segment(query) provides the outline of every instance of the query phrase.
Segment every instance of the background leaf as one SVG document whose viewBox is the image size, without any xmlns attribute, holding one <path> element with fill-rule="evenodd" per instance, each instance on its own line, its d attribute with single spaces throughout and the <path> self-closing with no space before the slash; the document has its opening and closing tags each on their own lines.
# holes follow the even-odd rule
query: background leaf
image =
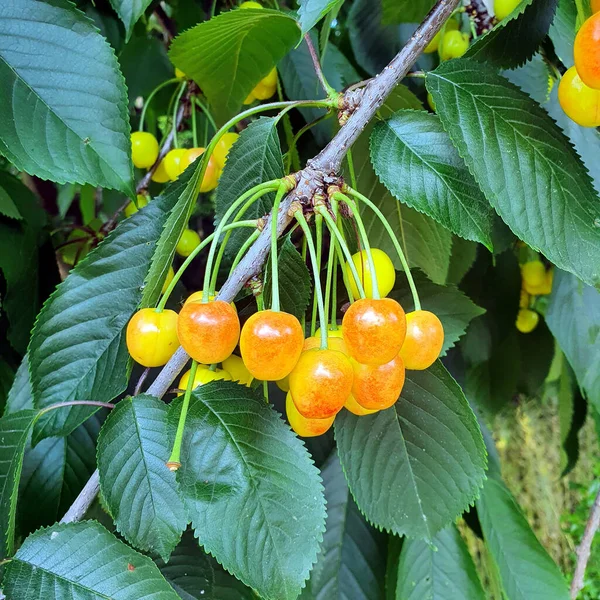
<svg viewBox="0 0 600 600">
<path fill-rule="evenodd" d="M 371 158 L 375 171 L 380 179 L 396 199 L 421 212 L 425 213 L 450 230 L 464 238 L 482 243 L 491 250 L 492 244 L 491 238 L 494 212 L 468 170 L 466 165 L 452 145 L 437 116 L 420 110 L 404 110 L 377 124 L 371 135 Z"/>
<path fill-rule="evenodd" d="M 170 455 L 171 445 L 168 438 L 167 421 L 168 407 L 161 401 L 149 395 L 142 395 L 120 401 L 110 414 L 101 431 L 98 443 L 98 465 L 102 495 L 114 520 L 117 530 L 131 543 L 140 549 L 157 553 L 167 562 L 188 522 L 183 503 L 179 495 L 174 472 L 170 471 L 166 465 Z"/>
<path fill-rule="evenodd" d="M 493 63 L 502 68 L 511 68 L 522 64 L 532 57 L 547 34 L 551 25 L 558 0 L 523 0 L 516 7 L 511 14 L 501 21 L 488 33 L 480 37 L 472 43 L 465 56 L 486 63 Z"/>
<path fill-rule="evenodd" d="M 298 15 L 303 34 L 312 29 L 324 16 L 338 5 L 342 4 L 344 0 L 298 0 L 299 8 Z"/>
<path fill-rule="evenodd" d="M 382 21 L 387 24 L 394 23 L 406 23 L 421 22 L 427 14 L 434 4 L 434 0 L 382 0 L 383 16 Z"/>
<path fill-rule="evenodd" d="M 258 82 L 268 74 L 281 58 L 300 41 L 300 29 L 294 19 L 278 11 L 249 9 L 228 11 L 183 33 L 173 41 L 169 55 L 175 65 L 196 81 L 209 100 L 214 116 L 220 125 L 237 112 L 244 100 Z"/>
<path fill-rule="evenodd" d="M 303 445 L 259 395 L 248 388 L 230 382 L 218 382 L 201 386 L 192 393 L 182 448 L 181 467 L 177 473 L 185 504 L 200 544 L 218 560 L 225 568 L 267 600 L 284 600 L 296 598 L 316 558 L 324 527 L 325 509 L 320 478 Z M 179 415 L 181 402 L 177 400 L 170 405 L 170 418 L 174 431 Z"/>
<path fill-rule="evenodd" d="M 335 422 L 335 431 L 340 459 L 353 496 L 368 520 L 378 526 L 398 535 L 430 539 L 464 510 L 475 499 L 483 482 L 486 463 L 485 449 L 478 424 L 459 386 L 439 361 L 426 371 L 408 371 L 402 395 L 393 407 L 373 415 L 358 417 L 347 411 L 339 413 Z"/>
<path fill-rule="evenodd" d="M 549 31 L 549 36 L 553 43 L 556 53 L 563 64 L 568 68 L 574 65 L 573 48 L 576 30 L 577 12 L 576 4 L 574 0 L 558 0 L 558 3 L 555 16 Z"/>
<path fill-rule="evenodd" d="M 4 107 L 0 115 L 0 150 L 19 170 L 61 183 L 68 182 L 86 183 L 119 190 L 129 195 L 134 195 L 126 90 L 114 53 L 106 41 L 97 31 L 90 20 L 65 0 L 54 0 L 50 3 L 39 0 L 4 1 L 0 7 L 0 38 L 4 41 L 0 48 L 0 103 Z M 31 61 L 32 56 L 36 56 L 35 65 Z"/>
<path fill-rule="evenodd" d="M 321 472 L 325 489 L 327 509 L 326 529 L 317 562 L 312 571 L 310 579 L 300 598 L 304 600 L 340 600 L 344 599 L 361 600 L 380 600 L 384 594 L 383 584 L 385 577 L 386 549 L 386 537 L 366 522 L 351 496 L 336 452 L 334 452 L 323 466 Z"/>
<path fill-rule="evenodd" d="M 421 540 L 404 539 L 401 551 L 394 596 L 398 600 L 421 600 L 426 598 L 434 600 L 485 600 L 485 596 L 471 557 L 460 534 L 453 524 L 436 533 L 431 543 Z"/>
<path fill-rule="evenodd" d="M 484 485 L 481 496 L 476 505 L 486 545 L 498 568 L 504 592 L 509 600 L 569 600 L 569 594 L 565 580 L 559 570 L 533 533 L 513 497 L 503 484 L 495 479 L 488 479 Z"/>
<path fill-rule="evenodd" d="M 144 13 L 148 6 L 151 4 L 152 0 L 109 0 L 114 9 L 125 26 L 126 34 L 126 41 L 128 41 L 131 36 L 135 24 Z"/>
<path fill-rule="evenodd" d="M 138 553 L 116 538 L 97 522 L 88 521 L 79 523 L 59 524 L 37 531 L 26 539 L 6 569 L 4 580 L 4 591 L 7 597 L 22 600 L 37 600 L 48 597 L 48 590 L 52 590 L 53 598 L 110 598 L 116 600 L 177 600 L 178 597 L 161 575 L 158 569 L 150 559 Z"/>
<path fill-rule="evenodd" d="M 591 285 L 600 284 L 600 227 L 596 226 L 598 198 L 586 171 L 571 145 L 547 114 L 525 94 L 502 77 L 471 61 L 453 60 L 443 64 L 427 76 L 427 85 L 434 98 L 442 123 L 492 205 L 517 236 L 533 248 L 539 250 L 556 265 L 575 274 Z"/>
</svg>

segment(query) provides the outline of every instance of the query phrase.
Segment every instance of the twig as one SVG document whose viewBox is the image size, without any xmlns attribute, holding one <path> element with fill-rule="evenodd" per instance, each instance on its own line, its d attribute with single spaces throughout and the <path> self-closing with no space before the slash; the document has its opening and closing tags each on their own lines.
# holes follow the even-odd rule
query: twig
<svg viewBox="0 0 600 600">
<path fill-rule="evenodd" d="M 592 506 L 582 539 L 576 552 L 577 560 L 570 591 L 572 600 L 575 600 L 581 590 L 584 586 L 584 578 L 586 569 L 590 556 L 592 543 L 596 532 L 600 526 L 600 491 L 599 491 Z"/>
<path fill-rule="evenodd" d="M 335 181 L 345 154 L 361 133 L 392 90 L 406 74 L 419 56 L 457 6 L 461 0 L 439 0 L 405 46 L 384 70 L 366 86 L 360 103 L 347 122 L 317 157 L 310 161 L 305 168 L 297 174 L 297 187 L 281 202 L 277 220 L 277 231 L 280 236 L 294 218 L 290 210 L 292 202 L 311 200 L 317 191 L 322 191 L 327 183 Z M 270 215 L 260 235 L 221 288 L 217 298 L 231 303 L 246 282 L 260 271 L 269 252 L 271 232 Z M 180 346 L 146 392 L 160 398 L 167 392 L 171 384 L 190 358 Z M 96 471 L 64 517 L 63 522 L 69 522 L 81 519 L 93 501 L 98 491 L 98 472 Z"/>
<path fill-rule="evenodd" d="M 308 33 L 303 37 L 306 43 L 309 51 L 317 77 L 325 93 L 329 96 L 332 91 L 335 92 L 328 83 L 324 75 L 320 62 L 319 57 L 309 34 Z"/>
</svg>

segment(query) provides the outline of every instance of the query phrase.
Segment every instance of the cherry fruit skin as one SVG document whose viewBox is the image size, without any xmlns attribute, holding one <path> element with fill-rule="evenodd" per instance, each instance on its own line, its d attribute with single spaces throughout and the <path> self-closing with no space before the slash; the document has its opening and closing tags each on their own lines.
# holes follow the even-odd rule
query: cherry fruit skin
<svg viewBox="0 0 600 600">
<path fill-rule="evenodd" d="M 124 211 L 126 217 L 129 217 L 136 213 L 141 208 L 142 208 L 148 204 L 148 197 L 143 194 L 137 194 L 136 201 L 137 199 L 137 205 L 131 201 L 129 202 Z"/>
<path fill-rule="evenodd" d="M 202 181 L 199 187 L 199 191 L 203 193 L 211 191 L 217 187 L 220 171 L 218 165 L 212 155 L 209 159 Z M 204 154 L 206 148 L 192 148 L 185 151 L 185 154 L 182 156 L 179 167 L 179 174 L 183 173 L 188 166 L 193 163 L 196 159 Z"/>
<path fill-rule="evenodd" d="M 158 183 L 167 183 L 170 179 L 165 167 L 165 156 L 160 162 L 157 167 L 154 171 L 151 177 L 151 180 Z"/>
<path fill-rule="evenodd" d="M 334 417 L 323 419 L 312 419 L 304 417 L 297 409 L 291 395 L 288 391 L 286 398 L 286 415 L 289 423 L 293 430 L 301 437 L 313 437 L 322 435 L 330 429 L 334 421 Z"/>
<path fill-rule="evenodd" d="M 361 406 L 356 400 L 351 393 L 344 405 L 344 409 L 345 408 L 352 413 L 358 416 L 363 416 L 376 413 L 379 409 L 368 409 Z"/>
<path fill-rule="evenodd" d="M 405 381 L 405 368 L 401 356 L 397 356 L 389 362 L 383 365 L 365 365 L 352 360 L 353 374 L 352 396 L 361 407 L 373 410 L 383 410 L 389 408 L 398 400 Z"/>
<path fill-rule="evenodd" d="M 529 333 L 534 330 L 537 326 L 539 322 L 539 314 L 533 310 L 527 309 L 520 309 L 517 316 L 516 323 L 516 327 L 520 332 L 525 333 Z"/>
<path fill-rule="evenodd" d="M 304 334 L 300 323 L 295 316 L 284 312 L 265 310 L 256 313 L 249 318 L 243 326 L 240 338 L 240 347 L 242 359 L 251 374 L 257 379 L 265 381 L 276 381 L 288 376 L 295 366 L 302 351 L 304 340 Z"/>
<path fill-rule="evenodd" d="M 233 378 L 228 371 L 223 369 L 217 369 L 213 371 L 210 370 L 207 365 L 198 365 L 196 371 L 192 389 L 194 389 L 209 382 L 219 380 L 225 380 L 229 381 Z M 183 394 L 187 387 L 189 380 L 191 370 L 186 371 L 180 379 L 178 386 L 181 391 L 179 395 Z"/>
<path fill-rule="evenodd" d="M 244 385 L 248 385 L 253 381 L 253 377 L 240 357 L 234 354 L 232 354 L 222 362 L 223 369 L 231 375 L 231 379 Z"/>
<path fill-rule="evenodd" d="M 343 336 L 351 357 L 362 364 L 381 365 L 387 363 L 397 356 L 404 342 L 406 334 L 406 319 L 404 311 L 397 301 L 387 298 L 379 299 L 360 299 L 353 303 L 345 313 L 342 323 Z"/>
<path fill-rule="evenodd" d="M 187 150 L 182 148 L 177 148 L 169 151 L 165 156 L 163 160 L 164 162 L 164 168 L 166 173 L 171 181 L 175 181 L 183 171 L 181 164 L 182 159 L 187 152 Z"/>
<path fill-rule="evenodd" d="M 520 4 L 521 0 L 494 0 L 494 11 L 495 15 L 498 20 L 502 20 L 505 18 Z"/>
<path fill-rule="evenodd" d="M 152 308 L 145 308 L 136 312 L 128 323 L 126 333 L 126 340 L 128 351 L 134 360 L 145 367 L 156 367 L 165 365 L 174 353 L 178 346 L 177 328 L 178 314 L 171 310 L 164 310 L 158 313 Z"/>
<path fill-rule="evenodd" d="M 149 168 L 156 162 L 159 152 L 159 145 L 155 136 L 147 132 L 138 131 L 131 134 L 132 154 L 132 161 L 135 167 L 140 168 Z"/>
<path fill-rule="evenodd" d="M 302 353 L 297 363 L 289 377 L 290 393 L 297 409 L 304 417 L 312 419 L 325 419 L 333 417 L 343 407 L 351 392 L 353 379 L 353 371 L 349 358 L 337 350 L 313 348 Z"/>
<path fill-rule="evenodd" d="M 175 274 L 172 266 L 170 266 L 167 273 L 163 286 L 161 290 L 161 294 L 164 294 L 173 279 Z"/>
<path fill-rule="evenodd" d="M 597 12 L 585 21 L 577 33 L 574 44 L 574 59 L 577 72 L 585 85 L 596 90 L 600 90 L 600 13 Z"/>
<path fill-rule="evenodd" d="M 195 230 L 189 229 L 185 229 L 182 234 L 176 246 L 176 251 L 180 256 L 184 257 L 188 257 L 197 246 L 201 243 L 201 239 L 199 234 Z"/>
<path fill-rule="evenodd" d="M 567 116 L 574 122 L 583 127 L 595 127 L 600 126 L 600 90 L 593 89 L 585 84 L 581 79 L 575 67 L 571 67 L 565 72 L 560 81 L 558 92 L 558 97 L 561 107 Z"/>
<path fill-rule="evenodd" d="M 537 286 L 543 284 L 546 274 L 545 266 L 540 260 L 535 260 L 524 263 L 521 267 L 521 273 L 523 282 L 533 286 Z"/>
<path fill-rule="evenodd" d="M 389 256 L 383 251 L 373 247 L 371 250 L 380 295 L 383 297 L 387 296 L 393 288 L 396 280 L 395 268 Z M 366 250 L 356 253 L 351 257 L 362 284 L 367 298 L 373 298 L 372 277 Z M 346 263 L 346 270 L 352 292 L 355 298 L 359 298 L 359 293 L 350 266 Z"/>
<path fill-rule="evenodd" d="M 220 300 L 216 300 L 207 303 L 197 302 L 187 302 L 182 308 L 179 315 L 177 330 L 179 341 L 186 352 L 199 363 L 210 364 L 221 362 L 231 355 L 238 342 L 240 334 L 240 325 L 237 313 L 230 304 Z"/>
<path fill-rule="evenodd" d="M 469 36 L 460 32 L 461 31 L 454 31 L 446 31 L 442 40 L 442 43 L 439 49 L 439 52 L 441 60 L 448 60 L 454 58 L 459 58 L 465 54 L 469 47 Z"/>
<path fill-rule="evenodd" d="M 406 338 L 400 353 L 406 369 L 413 370 L 423 370 L 432 365 L 439 356 L 443 345 L 444 337 L 443 325 L 439 319 L 434 313 L 423 310 L 410 312 L 406 315 L 407 327 Z"/>
<path fill-rule="evenodd" d="M 262 5 L 258 2 L 251 0 L 247 0 L 249 1 L 242 2 L 239 7 L 241 9 L 263 9 Z"/>
<path fill-rule="evenodd" d="M 341 352 L 347 356 L 349 355 L 349 353 L 346 344 L 341 336 L 328 336 L 328 347 L 334 350 Z M 303 352 L 315 348 L 320 348 L 321 344 L 321 337 L 316 335 L 305 339 L 303 348 Z"/>
<path fill-rule="evenodd" d="M 203 302 L 203 289 L 198 291 L 194 292 L 186 299 L 184 304 L 191 302 Z M 209 302 L 215 300 L 217 294 L 209 294 L 208 298 Z M 234 303 L 231 301 L 231 305 L 237 313 L 237 309 Z"/>
<path fill-rule="evenodd" d="M 227 132 L 219 139 L 213 152 L 212 157 L 217 165 L 220 169 L 224 168 L 228 153 L 233 145 L 239 137 L 239 134 L 232 132 Z"/>
</svg>

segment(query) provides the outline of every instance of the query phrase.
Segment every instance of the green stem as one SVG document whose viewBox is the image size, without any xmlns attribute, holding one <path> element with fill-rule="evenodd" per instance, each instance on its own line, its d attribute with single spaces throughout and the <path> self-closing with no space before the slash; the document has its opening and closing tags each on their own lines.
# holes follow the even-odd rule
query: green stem
<svg viewBox="0 0 600 600">
<path fill-rule="evenodd" d="M 186 269 L 192 261 L 215 237 L 215 232 L 205 238 L 189 255 L 178 269 L 162 297 L 156 308 L 156 312 L 162 312 L 174 288 Z M 239 227 L 251 227 L 256 228 L 257 224 L 257 220 L 248 220 L 244 221 L 240 221 L 227 225 L 222 229 L 227 231 Z"/>
<path fill-rule="evenodd" d="M 260 235 L 260 231 L 256 230 L 250 235 L 240 248 L 232 264 L 229 273 L 229 277 L 246 253 L 248 249 Z"/>
<path fill-rule="evenodd" d="M 398 255 L 406 275 L 412 294 L 415 307 L 415 310 L 421 310 L 421 305 L 415 283 L 410 270 L 408 263 L 400 245 L 389 223 L 377 206 L 362 194 L 356 190 L 346 186 L 346 190 L 348 194 L 359 200 L 369 206 L 380 220 L 389 235 Z"/>
<path fill-rule="evenodd" d="M 196 110 L 196 106 L 194 101 L 192 101 L 191 112 L 192 129 L 193 141 L 193 147 L 196 148 L 198 147 L 197 128 Z"/>
<path fill-rule="evenodd" d="M 276 312 L 280 311 L 279 285 L 278 270 L 278 255 L 277 242 L 278 234 L 277 230 L 279 209 L 280 203 L 287 190 L 288 189 L 284 182 L 279 186 L 271 214 L 271 238 L 270 242 L 271 264 L 272 297 L 271 306 L 271 310 Z"/>
<path fill-rule="evenodd" d="M 316 208 L 315 211 L 322 215 L 326 222 L 330 231 L 334 234 L 343 253 L 343 255 L 340 259 L 340 263 L 343 269 L 343 262 L 344 258 L 350 268 L 361 298 L 365 298 L 365 293 L 364 288 L 353 261 L 349 250 L 341 234 L 337 228 L 336 224 L 332 217 L 330 216 L 326 207 L 321 205 Z M 350 291 L 349 285 L 347 290 Z"/>
<path fill-rule="evenodd" d="M 186 419 L 190 401 L 191 394 L 194 384 L 198 363 L 194 360 L 192 360 L 189 377 L 182 405 L 174 443 L 170 457 L 167 464 L 170 470 L 176 470 L 181 466 L 180 459 L 181 448 Z"/>
<path fill-rule="evenodd" d="M 307 244 L 306 237 L 303 237 L 302 239 L 301 254 L 302 260 L 304 264 L 306 264 L 307 252 Z M 306 310 L 302 314 L 301 323 L 302 329 L 305 335 L 306 329 Z"/>
<path fill-rule="evenodd" d="M 181 99 L 185 90 L 187 86 L 187 82 L 183 82 L 181 85 L 176 97 L 173 110 L 172 119 L 173 143 L 175 149 L 179 148 L 178 142 L 177 131 L 177 113 Z"/>
<path fill-rule="evenodd" d="M 325 311 L 322 291 L 319 274 L 319 265 L 317 261 L 317 256 L 310 229 L 302 212 L 301 208 L 294 213 L 295 218 L 299 223 L 305 235 L 311 260 L 314 278 L 315 293 L 317 300 L 319 312 L 319 317 L 321 332 L 321 349 L 328 349 L 328 341 L 327 322 L 325 316 Z"/>
<path fill-rule="evenodd" d="M 335 239 L 336 249 L 336 255 L 341 269 L 343 282 L 347 292 L 350 303 L 354 303 L 354 296 L 350 282 L 350 278 L 347 271 L 341 247 Z M 330 200 L 335 226 L 345 244 L 345 238 L 343 230 L 343 227 L 338 227 L 339 219 L 339 209 L 338 202 L 333 195 Z M 337 300 L 336 305 L 337 307 Z"/>
<path fill-rule="evenodd" d="M 179 82 L 179 78 L 173 78 L 163 82 L 156 87 L 148 96 L 144 103 L 140 117 L 139 131 L 144 131 L 144 125 L 147 108 L 154 97 L 158 92 L 168 85 Z"/>
<path fill-rule="evenodd" d="M 322 227 L 323 217 L 317 214 L 315 219 L 316 241 L 316 258 L 318 267 L 317 271 L 314 276 L 320 280 L 320 272 L 322 261 Z M 316 325 L 318 302 L 316 294 L 313 301 L 313 308 L 311 322 L 311 336 L 314 336 L 316 329 Z"/>
<path fill-rule="evenodd" d="M 334 331 L 338 329 L 337 324 L 337 317 L 336 313 L 337 305 L 337 269 L 338 265 L 337 254 L 334 254 L 333 259 L 333 266 L 332 287 L 331 308 L 330 329 Z M 330 242 L 332 247 L 336 248 L 336 241 L 332 238 Z"/>
<path fill-rule="evenodd" d="M 209 121 L 215 132 L 217 132 L 218 128 L 214 119 L 209 109 L 198 97 L 194 97 L 192 102 L 198 106 L 205 116 L 208 121 Z"/>
<path fill-rule="evenodd" d="M 224 228 L 227 222 L 237 208 L 251 196 L 262 190 L 273 190 L 278 188 L 281 180 L 273 180 L 255 186 L 246 192 L 234 202 L 230 206 L 219 223 L 214 233 L 214 237 L 211 244 L 206 266 L 204 278 L 203 297 L 203 302 L 208 302 L 212 269 L 217 245 Z"/>
<path fill-rule="evenodd" d="M 588 12 L 582 0 L 575 0 L 577 12 L 576 29 L 577 29 L 587 20 L 588 16 Z"/>
<path fill-rule="evenodd" d="M 352 152 L 351 147 L 347 153 L 346 157 L 348 166 L 349 173 L 352 187 L 356 189 L 357 187 L 357 182 L 354 165 Z"/>
<path fill-rule="evenodd" d="M 358 207 L 355 202 L 343 194 L 336 194 L 337 198 L 343 200 L 350 206 L 353 211 L 353 215 L 358 227 L 359 232 L 367 257 L 371 278 L 372 296 L 375 300 L 380 298 L 379 289 L 375 267 L 371 249 L 367 233 L 359 213 Z"/>
<path fill-rule="evenodd" d="M 325 310 L 326 312 L 325 319 L 326 326 L 328 330 L 330 304 L 333 272 L 335 257 L 335 243 L 333 238 L 330 238 L 330 244 L 327 265 L 326 279 L 325 298 Z M 332 312 L 335 313 L 335 308 L 332 308 Z"/>
</svg>

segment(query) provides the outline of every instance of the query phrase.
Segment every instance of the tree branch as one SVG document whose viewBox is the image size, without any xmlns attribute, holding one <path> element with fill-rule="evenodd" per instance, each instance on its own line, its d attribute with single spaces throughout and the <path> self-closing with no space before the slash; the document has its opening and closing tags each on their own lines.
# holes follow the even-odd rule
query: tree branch
<svg viewBox="0 0 600 600">
<path fill-rule="evenodd" d="M 298 186 L 281 202 L 277 220 L 277 231 L 280 236 L 293 219 L 289 206 L 295 201 L 305 202 L 313 198 L 316 192 L 324 192 L 328 184 L 337 182 L 337 176 L 344 156 L 359 136 L 393 89 L 404 77 L 417 59 L 458 5 L 461 0 L 439 0 L 403 48 L 383 71 L 367 84 L 357 107 L 346 123 L 324 149 L 297 174 Z M 269 252 L 271 231 L 270 224 L 272 215 L 270 215 L 261 234 L 221 288 L 217 298 L 231 303 L 246 282 L 260 271 Z M 160 398 L 167 392 L 171 384 L 190 358 L 180 346 L 146 392 Z M 61 522 L 70 522 L 80 520 L 90 506 L 99 490 L 98 471 L 96 470 Z"/>
<path fill-rule="evenodd" d="M 586 569 L 590 556 L 592 543 L 596 532 L 600 526 L 600 492 L 598 492 L 590 513 L 581 542 L 576 550 L 577 560 L 570 591 L 572 600 L 575 600 L 581 590 L 584 586 L 584 578 Z"/>
</svg>

